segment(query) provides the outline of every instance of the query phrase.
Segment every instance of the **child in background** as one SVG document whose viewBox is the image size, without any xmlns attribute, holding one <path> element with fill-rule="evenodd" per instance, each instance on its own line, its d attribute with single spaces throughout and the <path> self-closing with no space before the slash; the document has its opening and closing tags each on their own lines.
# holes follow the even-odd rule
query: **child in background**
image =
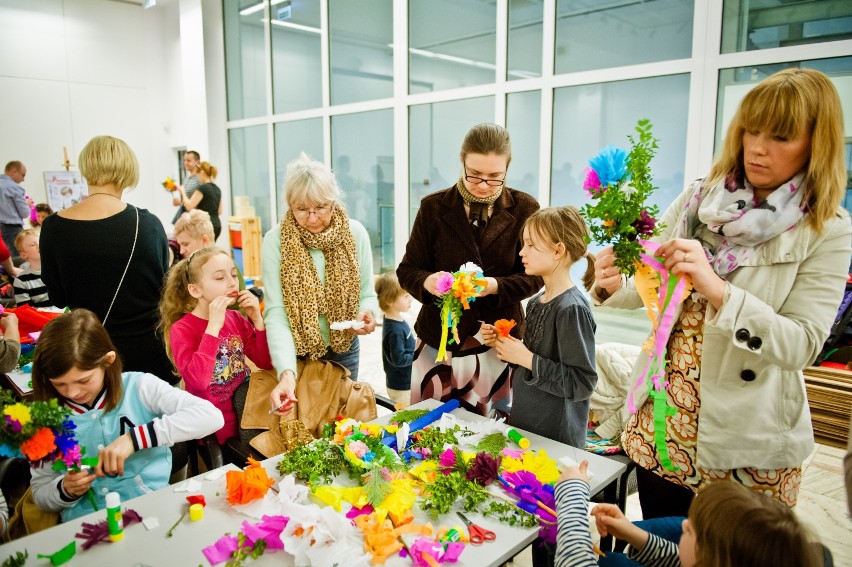
<svg viewBox="0 0 852 567">
<path fill-rule="evenodd" d="M 180 260 L 187 257 L 193 252 L 202 248 L 213 246 L 215 242 L 213 225 L 207 212 L 199 209 L 193 209 L 193 210 L 182 214 L 174 224 L 174 236 L 180 248 Z"/>
<path fill-rule="evenodd" d="M 600 504 L 592 510 L 598 531 L 602 536 L 611 535 L 630 544 L 628 558 L 641 565 L 655 566 L 712 567 L 742 566 L 757 567 L 822 567 L 830 557 L 799 522 L 790 507 L 736 482 L 722 480 L 710 483 L 698 492 L 689 509 L 688 518 L 681 519 L 682 531 L 679 545 L 643 529 L 627 520 L 619 508 L 611 504 Z M 596 567 L 600 565 L 628 564 L 619 561 L 620 554 L 599 559 L 593 550 L 587 519 L 589 498 L 587 460 L 578 467 L 569 467 L 558 480 L 555 493 L 558 517 L 558 527 L 556 561 L 557 567 Z"/>
<path fill-rule="evenodd" d="M 21 352 L 21 348 L 19 328 L 19 323 L 17 317 L 14 313 L 6 312 L 0 313 L 0 326 L 2 326 L 3 334 L 0 338 L 0 373 L 6 373 L 14 370 L 17 365 Z"/>
<path fill-rule="evenodd" d="M 522 248 L 520 254 L 527 275 L 542 276 L 545 290 L 529 300 L 526 313 L 526 330 L 522 341 L 511 336 L 502 337 L 492 324 L 483 324 L 481 332 L 486 345 L 496 347 L 498 359 L 517 365 L 513 373 L 513 401 L 509 421 L 511 425 L 578 448 L 584 448 L 591 396 L 597 382 L 594 339 L 596 326 L 587 300 L 571 279 L 570 269 L 581 257 L 588 261 L 583 282 L 588 290 L 594 280 L 594 255 L 587 251 L 588 228 L 574 206 L 539 209 L 527 219 L 522 232 Z M 555 551 L 552 546 L 540 541 L 532 547 L 533 565 L 552 565 Z"/>
<path fill-rule="evenodd" d="M 35 230 L 39 234 L 42 223 L 46 217 L 53 213 L 53 211 L 49 204 L 45 203 L 40 203 L 35 205 L 36 219 L 34 220 L 30 220 L 31 227 Z"/>
<path fill-rule="evenodd" d="M 412 296 L 402 289 L 394 272 L 385 272 L 377 278 L 375 285 L 379 306 L 384 314 L 382 337 L 382 352 L 383 366 L 386 376 L 386 384 L 388 395 L 395 403 L 398 410 L 409 405 L 411 390 L 411 373 L 415 343 L 415 339 L 408 323 L 404 321 L 401 314 L 408 311 L 412 304 Z"/>
<path fill-rule="evenodd" d="M 33 363 L 32 377 L 35 401 L 47 401 L 55 397 L 71 409 L 77 443 L 86 449 L 86 456 L 98 455 L 98 464 L 93 471 L 58 473 L 47 466 L 31 468 L 34 501 L 43 510 L 60 512 L 63 520 L 72 519 L 94 511 L 89 499 L 83 497 L 91 487 L 100 510 L 105 509 L 106 494 L 116 490 L 124 501 L 167 486 L 172 467 L 171 446 L 177 443 L 206 436 L 222 426 L 223 420 L 220 412 L 211 404 L 177 388 L 150 374 L 138 372 L 122 372 L 122 363 L 108 334 L 94 313 L 84 309 L 77 309 L 59 316 L 45 326 L 40 336 Z"/>
<path fill-rule="evenodd" d="M 246 356 L 262 369 L 272 369 L 264 322 L 257 297 L 247 290 L 239 291 L 234 262 L 224 251 L 216 248 L 203 248 L 192 253 L 169 271 L 160 305 L 161 327 L 167 351 L 180 376 L 184 379 L 187 391 L 210 401 L 221 410 L 225 420 L 224 425 L 215 435 L 220 443 L 238 434 L 238 423 L 232 400 L 233 392 L 251 375 Z M 227 308 L 233 304 L 238 305 L 247 315 Z"/>
<path fill-rule="evenodd" d="M 13 285 L 15 296 L 16 306 L 30 305 L 37 308 L 42 307 L 52 307 L 48 294 L 48 290 L 41 278 L 41 260 L 38 233 L 33 229 L 25 229 L 18 234 L 14 243 L 20 257 L 27 262 L 26 267 L 22 266 L 22 271 L 14 278 Z"/>
</svg>

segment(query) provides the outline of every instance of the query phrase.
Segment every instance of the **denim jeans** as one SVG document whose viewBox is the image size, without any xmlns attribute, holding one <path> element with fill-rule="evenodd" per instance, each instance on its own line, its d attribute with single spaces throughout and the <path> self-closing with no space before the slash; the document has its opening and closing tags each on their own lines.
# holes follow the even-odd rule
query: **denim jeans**
<svg viewBox="0 0 852 567">
<path fill-rule="evenodd" d="M 668 517 L 639 521 L 633 523 L 639 527 L 650 533 L 672 542 L 679 543 L 682 532 L 682 521 L 686 518 L 680 517 Z M 620 553 L 607 552 L 606 557 L 600 557 L 598 565 L 601 567 L 617 567 L 638 566 L 642 564 L 629 559 L 626 554 Z"/>
<path fill-rule="evenodd" d="M 350 370 L 350 379 L 357 382 L 359 371 L 360 349 L 360 341 L 357 335 L 353 338 L 352 344 L 349 350 L 343 353 L 337 353 L 329 348 L 327 352 L 322 359 L 336 362 Z"/>
</svg>

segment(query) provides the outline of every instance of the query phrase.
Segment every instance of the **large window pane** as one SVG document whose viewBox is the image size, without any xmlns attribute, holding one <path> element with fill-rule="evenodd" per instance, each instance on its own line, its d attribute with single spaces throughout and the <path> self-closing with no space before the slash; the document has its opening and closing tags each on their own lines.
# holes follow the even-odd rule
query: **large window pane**
<svg viewBox="0 0 852 567">
<path fill-rule="evenodd" d="M 393 96 L 392 25 L 392 0 L 329 0 L 331 94 L 331 104 L 341 104 L 389 97 Z"/>
<path fill-rule="evenodd" d="M 321 107 L 322 103 L 320 20 L 320 2 L 313 0 L 273 0 L 271 11 L 272 74 L 273 84 L 274 113 L 281 113 Z"/>
<path fill-rule="evenodd" d="M 275 140 L 276 184 L 275 190 L 279 213 L 285 209 L 282 205 L 282 191 L 287 164 L 298 158 L 301 152 L 305 152 L 310 157 L 319 161 L 324 161 L 323 148 L 323 138 L 322 119 L 316 118 L 275 124 L 274 128 Z"/>
<path fill-rule="evenodd" d="M 717 105 L 715 148 L 719 148 L 732 118 L 742 98 L 758 83 L 781 69 L 792 67 L 817 69 L 830 77 L 838 91 L 843 109 L 846 144 L 847 168 L 850 172 L 847 184 L 846 196 L 843 205 L 852 213 L 852 57 L 836 58 L 784 63 L 775 65 L 752 66 L 720 70 Z"/>
<path fill-rule="evenodd" d="M 496 28 L 496 4 L 479 0 L 409 0 L 409 90 L 412 94 L 495 82 Z"/>
<path fill-rule="evenodd" d="M 455 185 L 461 174 L 461 167 L 459 153 L 464 137 L 470 128 L 480 123 L 493 122 L 494 116 L 494 97 L 483 97 L 456 101 L 412 106 L 409 110 L 410 208 L 409 229 L 412 225 L 422 198 L 429 194 Z"/>
<path fill-rule="evenodd" d="M 693 0 L 658 0 L 651 2 L 623 2 L 619 0 L 557 0 L 555 70 L 556 74 L 691 57 L 693 17 Z"/>
<path fill-rule="evenodd" d="M 514 80 L 541 76 L 542 58 L 543 14 L 544 4 L 539 2 L 530 2 L 526 0 L 509 0 L 508 33 L 508 61 L 507 80 Z"/>
<path fill-rule="evenodd" d="M 263 0 L 225 0 L 223 6 L 227 96 L 228 102 L 228 119 L 235 120 L 267 114 L 266 101 L 266 76 L 264 62 Z"/>
<path fill-rule="evenodd" d="M 512 159 L 509 170 L 508 183 L 510 187 L 530 193 L 537 198 L 539 181 L 540 129 L 541 91 L 534 91 L 509 94 L 507 98 L 507 115 L 506 124 L 512 141 Z"/>
<path fill-rule="evenodd" d="M 651 165 L 654 183 L 658 188 L 649 200 L 663 210 L 684 188 L 684 172 L 689 82 L 688 74 L 556 89 L 554 100 L 551 202 L 555 206 L 568 204 L 580 207 L 588 202 L 582 188 L 583 172 L 589 160 L 610 144 L 629 150 L 628 134 L 634 134 L 637 121 L 642 118 L 648 118 L 653 125 L 653 133 L 659 140 L 659 147 Z"/>
<path fill-rule="evenodd" d="M 332 157 L 332 167 L 339 185 L 344 195 L 344 202 L 349 215 L 364 224 L 370 236 L 373 253 L 373 268 L 375 272 L 387 271 L 395 268 L 393 232 L 394 215 L 393 210 L 394 149 L 393 142 L 393 109 L 383 110 L 332 117 L 331 125 Z"/>
<path fill-rule="evenodd" d="M 269 168 L 268 159 L 267 126 L 262 125 L 242 128 L 234 128 L 229 130 L 230 163 L 231 177 L 231 191 L 233 196 L 248 196 L 257 216 L 261 218 L 262 229 L 264 233 L 272 226 L 273 222 L 270 206 Z"/>
<path fill-rule="evenodd" d="M 725 0 L 723 11 L 722 42 L 722 53 L 727 53 L 775 48 L 830 41 L 845 40 L 852 38 L 852 3 L 848 0 L 798 0 L 794 3 L 787 0 Z"/>
</svg>

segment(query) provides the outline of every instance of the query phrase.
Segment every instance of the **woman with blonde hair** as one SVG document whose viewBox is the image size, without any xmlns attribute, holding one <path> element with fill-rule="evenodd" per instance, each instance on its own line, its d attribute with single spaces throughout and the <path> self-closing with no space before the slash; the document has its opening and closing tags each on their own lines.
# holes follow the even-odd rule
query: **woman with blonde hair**
<svg viewBox="0 0 852 567">
<path fill-rule="evenodd" d="M 88 142 L 78 157 L 79 169 L 88 182 L 89 196 L 82 202 L 44 218 L 40 239 L 42 277 L 52 301 L 57 307 L 84 308 L 93 311 L 104 325 L 122 358 L 126 370 L 147 372 L 173 384 L 180 379 L 174 375 L 162 341 L 157 335 L 158 307 L 163 277 L 169 266 L 167 237 L 160 221 L 148 211 L 125 203 L 121 198 L 125 189 L 137 185 L 139 178 L 139 166 L 134 151 L 122 140 L 109 136 L 97 136 Z"/>
<path fill-rule="evenodd" d="M 196 175 L 200 183 L 190 197 L 182 186 L 178 186 L 181 204 L 187 212 L 197 209 L 208 213 L 214 228 L 214 243 L 221 233 L 221 221 L 219 217 L 222 211 L 221 190 L 214 182 L 219 170 L 208 162 L 204 161 L 197 165 Z"/>
<path fill-rule="evenodd" d="M 358 336 L 371 333 L 375 330 L 378 307 L 373 284 L 372 252 L 368 234 L 363 225 L 348 216 L 341 202 L 341 193 L 334 175 L 328 167 L 302 153 L 298 159 L 288 164 L 284 186 L 284 203 L 287 209 L 279 225 L 268 232 L 263 239 L 262 260 L 265 305 L 264 312 L 268 342 L 273 364 L 279 377 L 279 383 L 270 396 L 272 405 L 282 416 L 295 403 L 296 358 L 333 360 L 348 368 L 354 381 L 358 376 L 360 348 Z M 331 328 L 332 323 L 348 323 L 356 324 L 339 330 Z"/>
<path fill-rule="evenodd" d="M 659 250 L 669 272 L 691 278 L 694 290 L 680 308 L 669 342 L 666 368 L 667 402 L 675 410 L 664 418 L 670 465 L 663 464 L 654 441 L 654 404 L 651 398 L 638 402 L 639 410 L 629 422 L 621 439 L 627 453 L 638 465 L 639 494 L 645 518 L 685 514 L 695 491 L 710 480 L 727 479 L 765 493 L 791 506 L 796 503 L 802 475 L 801 465 L 813 449 L 813 435 L 802 370 L 814 361 L 821 349 L 841 302 L 850 259 L 850 218 L 840 203 L 846 184 L 843 123 L 839 94 L 828 77 L 816 70 L 785 69 L 760 82 L 744 97 L 727 131 L 722 151 L 707 177 L 693 182 L 665 212 Z M 642 306 L 633 281 L 619 274 L 611 248 L 598 253 L 593 299 L 604 305 L 625 308 Z M 641 372 L 647 362 L 640 357 L 633 372 Z"/>
</svg>

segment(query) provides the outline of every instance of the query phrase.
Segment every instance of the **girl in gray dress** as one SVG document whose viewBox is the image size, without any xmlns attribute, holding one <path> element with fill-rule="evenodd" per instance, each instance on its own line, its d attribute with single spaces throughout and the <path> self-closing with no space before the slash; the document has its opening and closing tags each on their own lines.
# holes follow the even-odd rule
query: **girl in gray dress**
<svg viewBox="0 0 852 567">
<path fill-rule="evenodd" d="M 527 275 L 543 277 L 545 290 L 529 300 L 526 313 L 527 325 L 523 340 L 501 335 L 493 325 L 483 323 L 481 332 L 485 343 L 496 348 L 498 358 L 515 366 L 512 383 L 513 401 L 509 424 L 578 448 L 584 448 L 591 395 L 597 382 L 594 339 L 595 325 L 588 302 L 572 281 L 569 268 L 583 257 L 588 261 L 582 284 L 588 289 L 594 282 L 594 255 L 587 250 L 588 228 L 575 207 L 566 206 L 538 210 L 527 219 L 522 232 L 522 248 L 519 254 Z M 540 540 L 532 547 L 533 567 L 551 567 L 554 563 L 555 546 Z"/>
<path fill-rule="evenodd" d="M 570 267 L 583 257 L 588 262 L 582 284 L 588 288 L 594 281 L 594 255 L 587 250 L 588 228 L 575 207 L 566 206 L 539 210 L 526 221 L 523 231 L 523 246 L 519 254 L 527 275 L 543 277 L 545 290 L 531 298 L 527 306 L 527 328 L 523 341 L 510 336 L 502 337 L 492 325 L 484 325 L 482 331 L 486 344 L 495 346 L 499 359 L 517 365 L 513 378 L 513 404 L 509 422 L 514 426 L 580 448 L 584 448 L 591 395 L 597 382 L 594 339 L 595 325 L 588 302 L 571 278 Z"/>
</svg>

